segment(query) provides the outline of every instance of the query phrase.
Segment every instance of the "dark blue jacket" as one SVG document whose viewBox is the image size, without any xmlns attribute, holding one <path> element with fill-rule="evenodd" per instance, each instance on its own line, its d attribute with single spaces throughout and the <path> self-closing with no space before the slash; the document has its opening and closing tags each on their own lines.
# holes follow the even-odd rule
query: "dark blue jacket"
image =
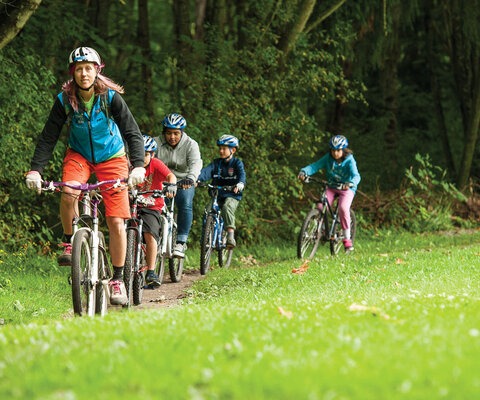
<svg viewBox="0 0 480 400">
<path fill-rule="evenodd" d="M 208 165 L 202 169 L 198 179 L 199 182 L 204 182 L 212 180 L 212 184 L 218 186 L 233 186 L 240 182 L 246 185 L 246 175 L 244 165 L 240 159 L 234 157 L 227 162 L 220 158 L 215 159 Z M 228 191 L 219 191 L 219 198 L 220 200 L 227 197 L 232 197 L 241 201 L 243 192 L 235 193 Z"/>
</svg>

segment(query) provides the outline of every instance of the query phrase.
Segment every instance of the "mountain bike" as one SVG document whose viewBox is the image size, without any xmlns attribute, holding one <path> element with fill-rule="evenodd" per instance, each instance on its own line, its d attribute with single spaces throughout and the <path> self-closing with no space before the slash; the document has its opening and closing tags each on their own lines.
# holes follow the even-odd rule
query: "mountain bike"
<svg viewBox="0 0 480 400">
<path fill-rule="evenodd" d="M 72 252 L 71 278 L 73 307 L 75 315 L 82 316 L 87 315 L 92 317 L 97 314 L 102 316 L 106 313 L 109 299 L 109 292 L 108 283 L 112 276 L 112 271 L 108 263 L 104 234 L 99 229 L 99 212 L 98 207 L 102 200 L 101 192 L 121 188 L 126 190 L 125 179 L 108 180 L 95 183 L 71 184 L 64 182 L 43 181 L 42 191 L 61 191 L 61 187 L 68 187 L 72 189 L 81 191 L 79 201 L 80 215 L 73 219 Z"/>
<path fill-rule="evenodd" d="M 335 205 L 331 205 L 327 200 L 326 192 L 327 186 L 327 181 L 308 177 L 304 181 L 304 183 L 316 182 L 322 184 L 322 193 L 320 199 L 315 202 L 314 206 L 307 214 L 303 223 L 298 237 L 297 250 L 297 258 L 313 258 L 318 250 L 319 245 L 329 242 L 330 251 L 331 255 L 337 255 L 342 247 L 344 238 L 338 212 L 338 201 L 335 199 Z M 350 208 L 351 224 L 350 229 L 352 244 L 356 234 L 356 219 L 354 211 Z"/>
<path fill-rule="evenodd" d="M 160 190 L 156 190 L 140 191 L 135 188 L 130 190 L 131 218 L 126 221 L 127 239 L 127 247 L 126 260 L 124 270 L 124 280 L 126 288 L 128 300 L 127 307 L 133 304 L 137 305 L 141 304 L 143 296 L 143 291 L 146 286 L 145 278 L 147 269 L 146 262 L 146 245 L 143 239 L 143 221 L 138 211 L 139 205 L 148 206 L 154 204 L 154 199 L 160 197 L 166 198 L 168 183 L 164 183 L 164 189 Z M 172 235 L 176 229 L 176 225 L 173 219 L 173 207 L 174 199 L 171 199 L 172 205 L 169 207 L 165 205 L 161 213 L 161 224 L 160 239 L 157 245 L 157 257 L 155 263 L 155 269 L 161 283 L 162 282 L 165 269 L 165 262 L 166 258 L 170 258 L 172 268 L 181 275 L 183 270 L 183 260 L 177 260 L 173 258 L 172 240 Z"/>
<path fill-rule="evenodd" d="M 218 200 L 218 194 L 220 190 L 231 191 L 234 186 L 217 186 L 202 182 L 197 185 L 200 187 L 208 187 L 211 200 L 210 206 L 205 208 L 202 226 L 200 265 L 200 271 L 203 276 L 208 272 L 210 265 L 212 252 L 217 250 L 218 256 L 218 262 L 220 267 L 228 268 L 231 263 L 233 252 L 233 248 L 226 246 L 227 233 L 224 227 L 224 221 L 221 213 L 221 209 Z"/>
</svg>

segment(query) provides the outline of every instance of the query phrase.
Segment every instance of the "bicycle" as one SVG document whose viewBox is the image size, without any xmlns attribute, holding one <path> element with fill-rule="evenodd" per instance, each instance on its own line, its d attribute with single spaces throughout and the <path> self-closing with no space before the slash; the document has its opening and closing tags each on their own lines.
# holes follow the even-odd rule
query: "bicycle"
<svg viewBox="0 0 480 400">
<path fill-rule="evenodd" d="M 233 252 L 233 248 L 226 245 L 227 233 L 224 227 L 224 221 L 221 213 L 221 209 L 218 202 L 218 192 L 221 190 L 231 191 L 234 186 L 217 186 L 202 182 L 197 185 L 200 187 L 208 187 L 210 196 L 212 200 L 210 207 L 205 207 L 202 227 L 200 265 L 200 272 L 204 276 L 209 270 L 212 253 L 215 249 L 218 253 L 218 262 L 220 267 L 228 268 L 231 263 Z"/>
<path fill-rule="evenodd" d="M 71 275 L 72 297 L 74 313 L 79 316 L 87 315 L 91 317 L 96 315 L 104 316 L 107 312 L 109 293 L 108 283 L 112 277 L 112 270 L 109 266 L 104 235 L 99 229 L 99 212 L 98 207 L 102 200 L 101 192 L 123 187 L 127 179 L 119 179 L 115 180 L 108 180 L 94 183 L 72 184 L 64 182 L 43 181 L 42 191 L 60 191 L 60 187 L 68 187 L 72 189 L 81 191 L 79 202 L 82 210 L 79 216 L 75 217 L 72 222 L 73 229 L 72 244 L 72 256 Z M 107 188 L 101 188 L 107 185 L 112 185 Z"/>
<path fill-rule="evenodd" d="M 342 247 L 344 237 L 338 213 L 338 200 L 334 206 L 327 201 L 326 191 L 327 187 L 327 181 L 308 177 L 304 180 L 304 183 L 316 182 L 322 184 L 322 193 L 320 199 L 315 201 L 314 207 L 308 212 L 303 223 L 298 237 L 297 250 L 297 257 L 301 259 L 305 257 L 310 259 L 314 257 L 318 249 L 319 245 L 329 242 L 330 252 L 332 256 L 337 255 Z M 350 208 L 351 224 L 350 230 L 352 243 L 354 242 L 356 231 L 356 219 L 354 211 Z"/>
<path fill-rule="evenodd" d="M 127 239 L 127 247 L 126 260 L 124 270 L 124 280 L 126 288 L 128 300 L 127 307 L 141 304 L 143 296 L 143 291 L 145 287 L 146 264 L 145 260 L 146 256 L 146 245 L 143 240 L 143 221 L 138 212 L 138 205 L 148 206 L 153 204 L 152 199 L 160 197 L 166 197 L 168 183 L 164 183 L 165 188 L 161 190 L 157 190 L 140 191 L 134 188 L 130 190 L 131 208 L 131 218 L 126 221 Z M 180 281 L 183 268 L 183 260 L 178 260 L 173 257 L 173 251 L 172 244 L 174 232 L 176 232 L 176 225 L 173 215 L 173 209 L 174 199 L 171 199 L 171 206 L 165 205 L 161 213 L 161 226 L 160 239 L 157 245 L 157 257 L 155 263 L 155 269 L 161 283 L 162 282 L 165 269 L 165 260 L 169 258 L 170 275 L 174 274 L 176 281 Z M 143 195 L 151 195 L 146 197 Z"/>
</svg>

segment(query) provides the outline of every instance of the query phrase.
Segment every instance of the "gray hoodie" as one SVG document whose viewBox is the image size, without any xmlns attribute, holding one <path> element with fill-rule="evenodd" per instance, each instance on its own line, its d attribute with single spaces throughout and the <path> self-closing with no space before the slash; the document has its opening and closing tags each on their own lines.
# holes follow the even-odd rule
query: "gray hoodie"
<svg viewBox="0 0 480 400">
<path fill-rule="evenodd" d="M 202 168 L 203 164 L 198 144 L 195 140 L 191 138 L 184 131 L 181 138 L 177 146 L 173 148 L 167 143 L 163 134 L 156 138 L 158 145 L 156 156 L 163 161 L 179 180 L 186 178 L 192 179 L 195 183 Z"/>
</svg>

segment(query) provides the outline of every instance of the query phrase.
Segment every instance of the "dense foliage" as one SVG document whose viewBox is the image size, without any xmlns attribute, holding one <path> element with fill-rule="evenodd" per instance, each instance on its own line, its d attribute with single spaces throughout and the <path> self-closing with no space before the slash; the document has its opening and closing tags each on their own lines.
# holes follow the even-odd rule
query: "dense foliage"
<svg viewBox="0 0 480 400">
<path fill-rule="evenodd" d="M 45 0 L 30 19 L 20 35 L 1 51 L 0 101 L 2 180 L 0 191 L 0 235 L 6 246 L 25 239 L 53 241 L 58 234 L 57 197 L 37 197 L 25 190 L 23 180 L 35 143 L 62 82 L 67 79 L 66 61 L 69 51 L 80 44 L 95 47 L 106 61 L 105 73 L 126 88 L 126 100 L 144 132 L 158 136 L 160 119 L 168 112 L 180 112 L 187 118 L 189 134 L 199 141 L 205 164 L 216 156 L 215 137 L 228 132 L 241 138 L 239 155 L 246 164 L 248 183 L 244 202 L 238 212 L 240 235 L 247 242 L 279 237 L 292 238 L 310 201 L 296 179 L 297 171 L 327 151 L 326 140 L 333 132 L 348 135 L 363 178 L 355 205 L 369 228 L 384 224 L 417 230 L 446 228 L 459 221 L 451 217 L 459 197 L 451 183 L 464 190 L 466 170 L 470 189 L 467 215 L 475 215 L 476 180 L 480 166 L 467 150 L 475 151 L 478 126 L 474 94 L 462 91 L 478 71 L 465 62 L 460 69 L 453 55 L 463 49 L 445 46 L 454 36 L 464 39 L 464 50 L 478 56 L 478 27 L 471 23 L 479 9 L 477 2 L 462 2 L 462 9 L 433 0 L 368 2 L 243 0 L 199 1 L 196 6 L 205 6 L 203 15 L 187 0 L 165 2 L 96 0 L 86 3 L 76 0 L 57 2 Z M 440 169 L 440 186 L 449 185 L 443 197 L 430 187 L 418 185 L 423 179 L 413 179 L 417 169 L 432 171 Z M 58 180 L 64 146 L 60 143 L 44 177 Z M 198 218 L 206 201 L 206 193 L 198 192 L 195 212 Z M 447 30 L 441 31 L 437 19 L 450 17 Z M 471 12 L 463 26 L 455 17 Z M 418 165 L 414 155 L 418 154 L 429 163 Z M 194 229 L 193 238 L 199 235 L 199 229 Z M 441 218 L 426 217 L 440 213 Z"/>
</svg>

